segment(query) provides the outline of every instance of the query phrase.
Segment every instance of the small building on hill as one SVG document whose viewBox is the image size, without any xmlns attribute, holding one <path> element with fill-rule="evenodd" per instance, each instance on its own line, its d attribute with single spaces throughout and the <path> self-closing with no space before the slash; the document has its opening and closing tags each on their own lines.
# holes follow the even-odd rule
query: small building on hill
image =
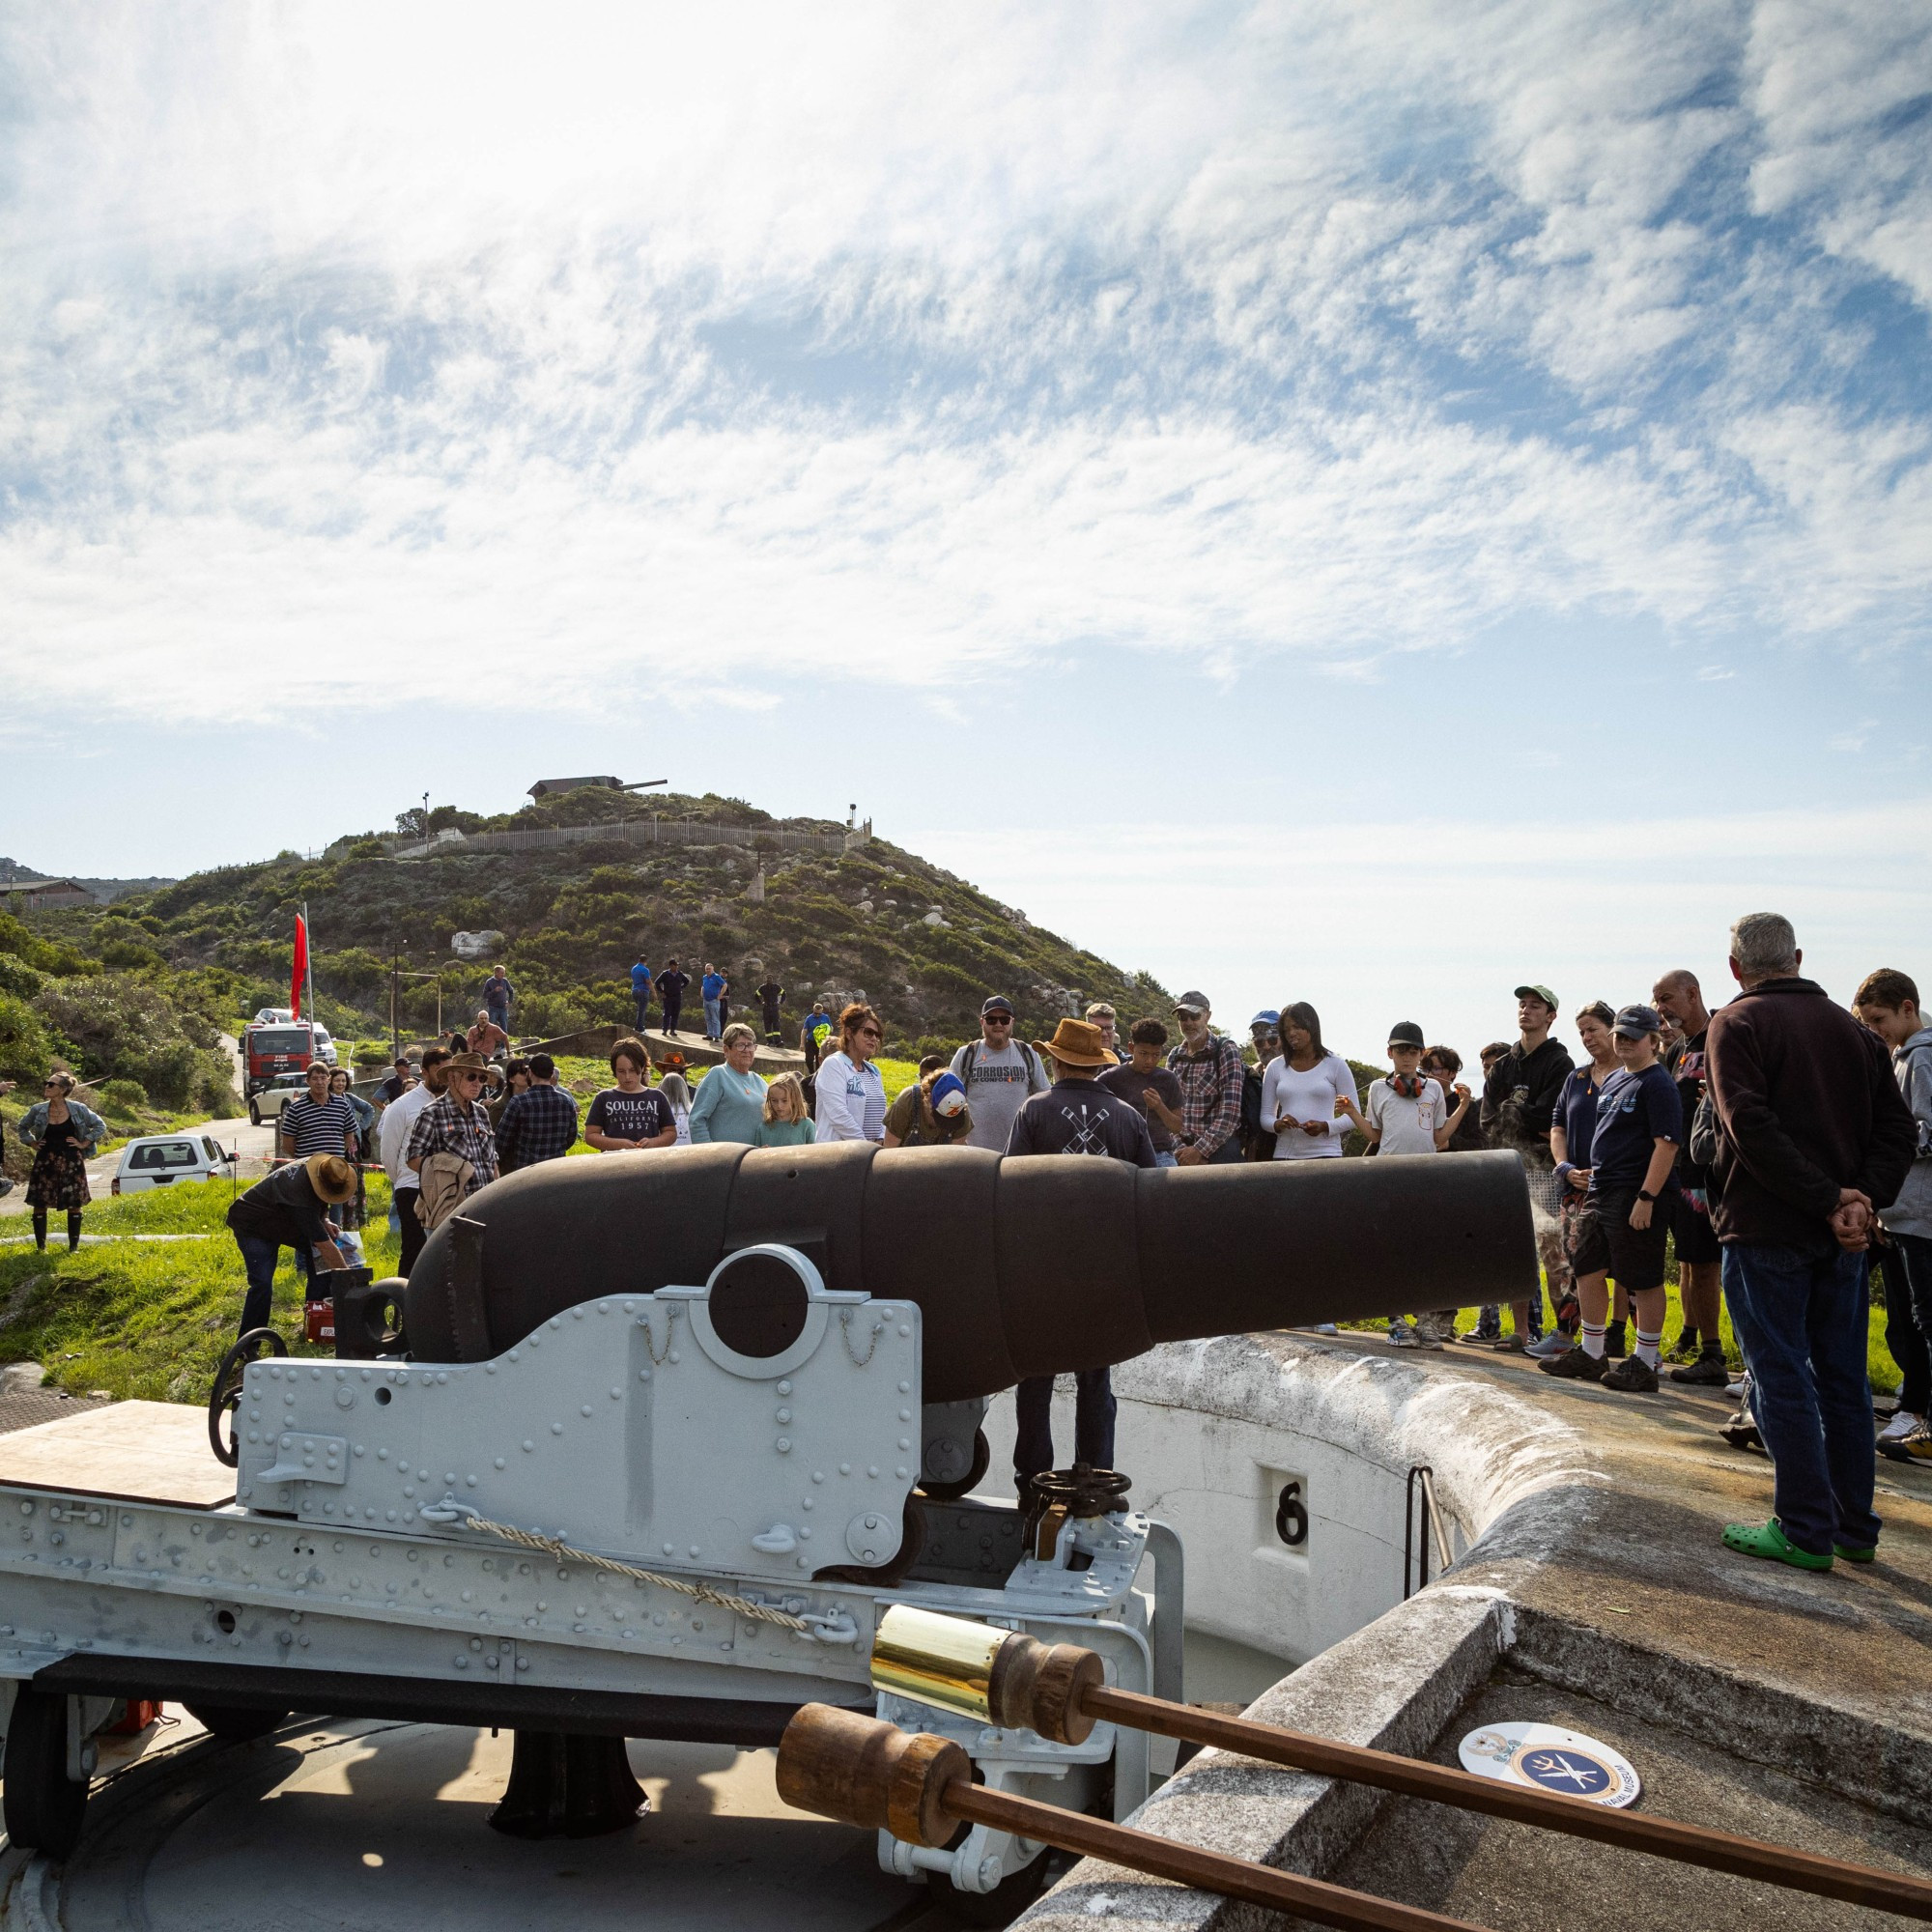
<svg viewBox="0 0 1932 1932">
<path fill-rule="evenodd" d="M 0 898 L 12 912 L 32 911 L 96 904 L 99 901 L 94 892 L 72 879 L 53 878 L 15 882 L 0 887 Z"/>
</svg>

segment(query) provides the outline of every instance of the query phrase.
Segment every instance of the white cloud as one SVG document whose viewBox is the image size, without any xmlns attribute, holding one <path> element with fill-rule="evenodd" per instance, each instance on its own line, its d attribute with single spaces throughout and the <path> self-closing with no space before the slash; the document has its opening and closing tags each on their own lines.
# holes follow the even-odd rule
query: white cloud
<svg viewBox="0 0 1932 1932">
<path fill-rule="evenodd" d="M 1302 0 L 1228 16 L 1134 7 L 931 15 L 860 7 L 832 15 L 353 7 L 15 14 L 0 46 L 22 115 L 6 139 L 0 244 L 0 675 L 41 709 L 134 707 L 163 722 L 456 687 L 571 710 L 643 654 L 693 649 L 739 693 L 764 669 L 828 667 L 938 693 L 1000 666 L 1098 645 L 1174 652 L 1226 682 L 1256 658 L 1293 653 L 1334 677 L 1386 676 L 1398 652 L 1464 642 L 1504 616 L 1577 612 L 1883 647 L 1921 639 L 1932 569 L 1927 411 L 1870 408 L 1858 381 L 1863 325 L 1833 319 L 1854 271 L 1900 277 L 1927 213 L 1919 138 L 1890 124 L 1932 40 L 1861 14 L 1697 2 L 1660 17 L 1607 6 Z M 154 674 L 187 652 L 211 674 L 194 685 Z"/>
</svg>

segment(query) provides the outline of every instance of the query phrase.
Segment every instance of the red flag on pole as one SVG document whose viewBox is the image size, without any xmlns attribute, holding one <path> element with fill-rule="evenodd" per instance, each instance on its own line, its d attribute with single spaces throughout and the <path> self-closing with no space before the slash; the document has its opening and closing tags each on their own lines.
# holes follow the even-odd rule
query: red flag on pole
<svg viewBox="0 0 1932 1932">
<path fill-rule="evenodd" d="M 296 921 L 293 962 L 291 1006 L 295 1017 L 300 1019 L 302 1011 L 302 992 L 308 967 L 308 936 L 305 919 L 298 914 Z"/>
</svg>

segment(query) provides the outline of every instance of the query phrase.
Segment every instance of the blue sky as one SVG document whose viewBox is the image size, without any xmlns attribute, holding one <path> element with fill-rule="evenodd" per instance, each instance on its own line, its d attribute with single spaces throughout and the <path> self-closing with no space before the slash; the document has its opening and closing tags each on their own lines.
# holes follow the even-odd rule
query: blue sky
<svg viewBox="0 0 1932 1932">
<path fill-rule="evenodd" d="M 856 797 L 880 827 L 1085 943 L 1210 993 L 1223 1016 L 1307 997 L 1358 1054 L 1405 1016 L 1468 1049 L 1504 1029 L 1518 979 L 1622 1000 L 1678 962 L 1719 977 L 1727 920 L 1764 903 L 1789 910 L 1835 991 L 1882 961 L 1932 976 L 1925 667 L 1932 567 L 1932 21 L 1916 10 L 1784 5 L 1384 5 L 788 11 L 204 8 L 0 12 L 0 849 L 51 871 L 174 872 L 386 822 L 420 793 L 499 810 L 549 770 L 611 769 L 828 814 Z"/>
</svg>

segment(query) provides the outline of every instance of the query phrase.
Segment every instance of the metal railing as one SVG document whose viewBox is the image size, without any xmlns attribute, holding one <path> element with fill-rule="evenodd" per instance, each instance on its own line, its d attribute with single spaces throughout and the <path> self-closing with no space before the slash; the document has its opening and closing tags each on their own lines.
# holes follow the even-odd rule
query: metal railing
<svg viewBox="0 0 1932 1932">
<path fill-rule="evenodd" d="M 1414 1465 L 1407 1471 L 1405 1518 L 1403 1599 L 1428 1586 L 1430 1579 L 1430 1543 L 1435 1543 L 1441 1572 L 1446 1572 L 1455 1562 L 1435 1491 L 1431 1465 Z"/>
</svg>

